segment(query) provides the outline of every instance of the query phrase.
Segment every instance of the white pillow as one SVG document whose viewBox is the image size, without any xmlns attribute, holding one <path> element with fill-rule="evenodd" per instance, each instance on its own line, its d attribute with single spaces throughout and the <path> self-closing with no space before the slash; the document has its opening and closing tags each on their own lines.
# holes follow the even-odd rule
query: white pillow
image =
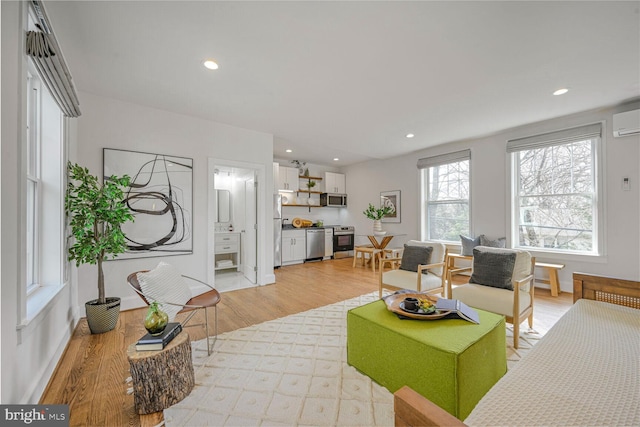
<svg viewBox="0 0 640 427">
<path fill-rule="evenodd" d="M 138 273 L 137 277 L 143 293 L 147 296 L 149 301 L 168 302 L 183 305 L 192 298 L 191 290 L 178 271 L 171 265 L 161 261 L 156 268 L 145 273 Z M 183 307 L 167 304 L 160 304 L 162 311 L 166 312 L 170 322 Z"/>
</svg>

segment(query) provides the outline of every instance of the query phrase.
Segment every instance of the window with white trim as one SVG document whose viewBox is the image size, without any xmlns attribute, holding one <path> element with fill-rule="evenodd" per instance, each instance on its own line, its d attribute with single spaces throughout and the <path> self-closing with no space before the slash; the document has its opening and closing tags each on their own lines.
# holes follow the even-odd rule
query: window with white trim
<svg viewBox="0 0 640 427">
<path fill-rule="evenodd" d="M 602 210 L 599 194 L 599 161 L 601 138 L 601 124 L 593 124 L 556 132 L 508 141 L 507 150 L 511 154 L 512 170 L 512 239 L 514 247 L 547 251 L 596 255 L 602 253 L 602 227 L 600 221 Z"/>
<path fill-rule="evenodd" d="M 65 254 L 66 250 L 64 204 L 64 194 L 66 174 L 67 144 L 66 136 L 67 122 L 66 117 L 77 117 L 79 113 L 75 91 L 63 58 L 56 40 L 52 33 L 42 34 L 43 28 L 52 30 L 39 0 L 31 0 L 22 11 L 25 15 L 27 48 L 24 53 L 22 65 L 23 81 L 21 85 L 21 159 L 19 167 L 21 175 L 20 228 L 22 254 L 20 268 L 20 282 L 16 284 L 18 292 L 18 319 L 19 343 L 27 335 L 36 330 L 38 322 L 33 322 L 64 287 L 69 267 Z"/>
<path fill-rule="evenodd" d="M 27 74 L 27 126 L 26 139 L 27 143 L 26 204 L 26 284 L 27 295 L 37 288 L 39 281 L 39 233 L 41 205 L 40 194 L 41 183 L 40 176 L 40 141 L 41 83 L 31 61 L 29 61 L 29 70 Z"/>
<path fill-rule="evenodd" d="M 418 161 L 418 166 L 422 171 L 422 239 L 459 242 L 459 234 L 470 235 L 470 149 L 438 156 L 423 158 Z"/>
<path fill-rule="evenodd" d="M 64 284 L 65 267 L 64 212 L 65 146 L 65 122 L 60 108 L 46 86 L 33 62 L 27 58 L 26 126 L 25 135 L 26 150 L 24 203 L 25 211 L 25 220 L 24 235 L 26 259 L 22 294 L 26 297 L 23 304 L 20 308 L 22 324 L 28 323 L 38 313 Z"/>
</svg>

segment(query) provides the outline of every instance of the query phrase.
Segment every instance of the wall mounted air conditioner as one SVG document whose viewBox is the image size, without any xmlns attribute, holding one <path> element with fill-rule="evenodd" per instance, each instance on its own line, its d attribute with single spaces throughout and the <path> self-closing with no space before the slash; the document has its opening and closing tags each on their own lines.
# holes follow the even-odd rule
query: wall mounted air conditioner
<svg viewBox="0 0 640 427">
<path fill-rule="evenodd" d="M 633 110 L 616 114 L 613 114 L 613 133 L 614 137 L 620 137 L 638 134 L 640 133 L 640 109 L 636 110 Z"/>
</svg>

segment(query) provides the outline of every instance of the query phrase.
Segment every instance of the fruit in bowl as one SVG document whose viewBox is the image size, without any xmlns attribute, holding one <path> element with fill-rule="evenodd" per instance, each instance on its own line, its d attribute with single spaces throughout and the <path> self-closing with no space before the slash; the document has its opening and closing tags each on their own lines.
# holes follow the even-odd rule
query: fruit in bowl
<svg viewBox="0 0 640 427">
<path fill-rule="evenodd" d="M 425 314 L 430 314 L 435 312 L 436 311 L 436 307 L 433 301 L 427 297 L 423 298 L 418 298 L 419 302 L 419 310 Z"/>
</svg>

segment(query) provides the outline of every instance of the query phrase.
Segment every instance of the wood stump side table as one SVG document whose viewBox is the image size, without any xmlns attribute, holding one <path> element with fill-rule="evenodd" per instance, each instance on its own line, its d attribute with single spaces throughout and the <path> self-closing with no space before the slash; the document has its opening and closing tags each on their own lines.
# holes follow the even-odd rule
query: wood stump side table
<svg viewBox="0 0 640 427">
<path fill-rule="evenodd" d="M 146 414 L 158 412 L 184 399 L 193 389 L 195 382 L 191 345 L 188 333 L 181 331 L 163 350 L 155 351 L 137 351 L 134 343 L 129 346 L 127 352 L 133 384 L 135 406 L 138 414 Z"/>
</svg>

